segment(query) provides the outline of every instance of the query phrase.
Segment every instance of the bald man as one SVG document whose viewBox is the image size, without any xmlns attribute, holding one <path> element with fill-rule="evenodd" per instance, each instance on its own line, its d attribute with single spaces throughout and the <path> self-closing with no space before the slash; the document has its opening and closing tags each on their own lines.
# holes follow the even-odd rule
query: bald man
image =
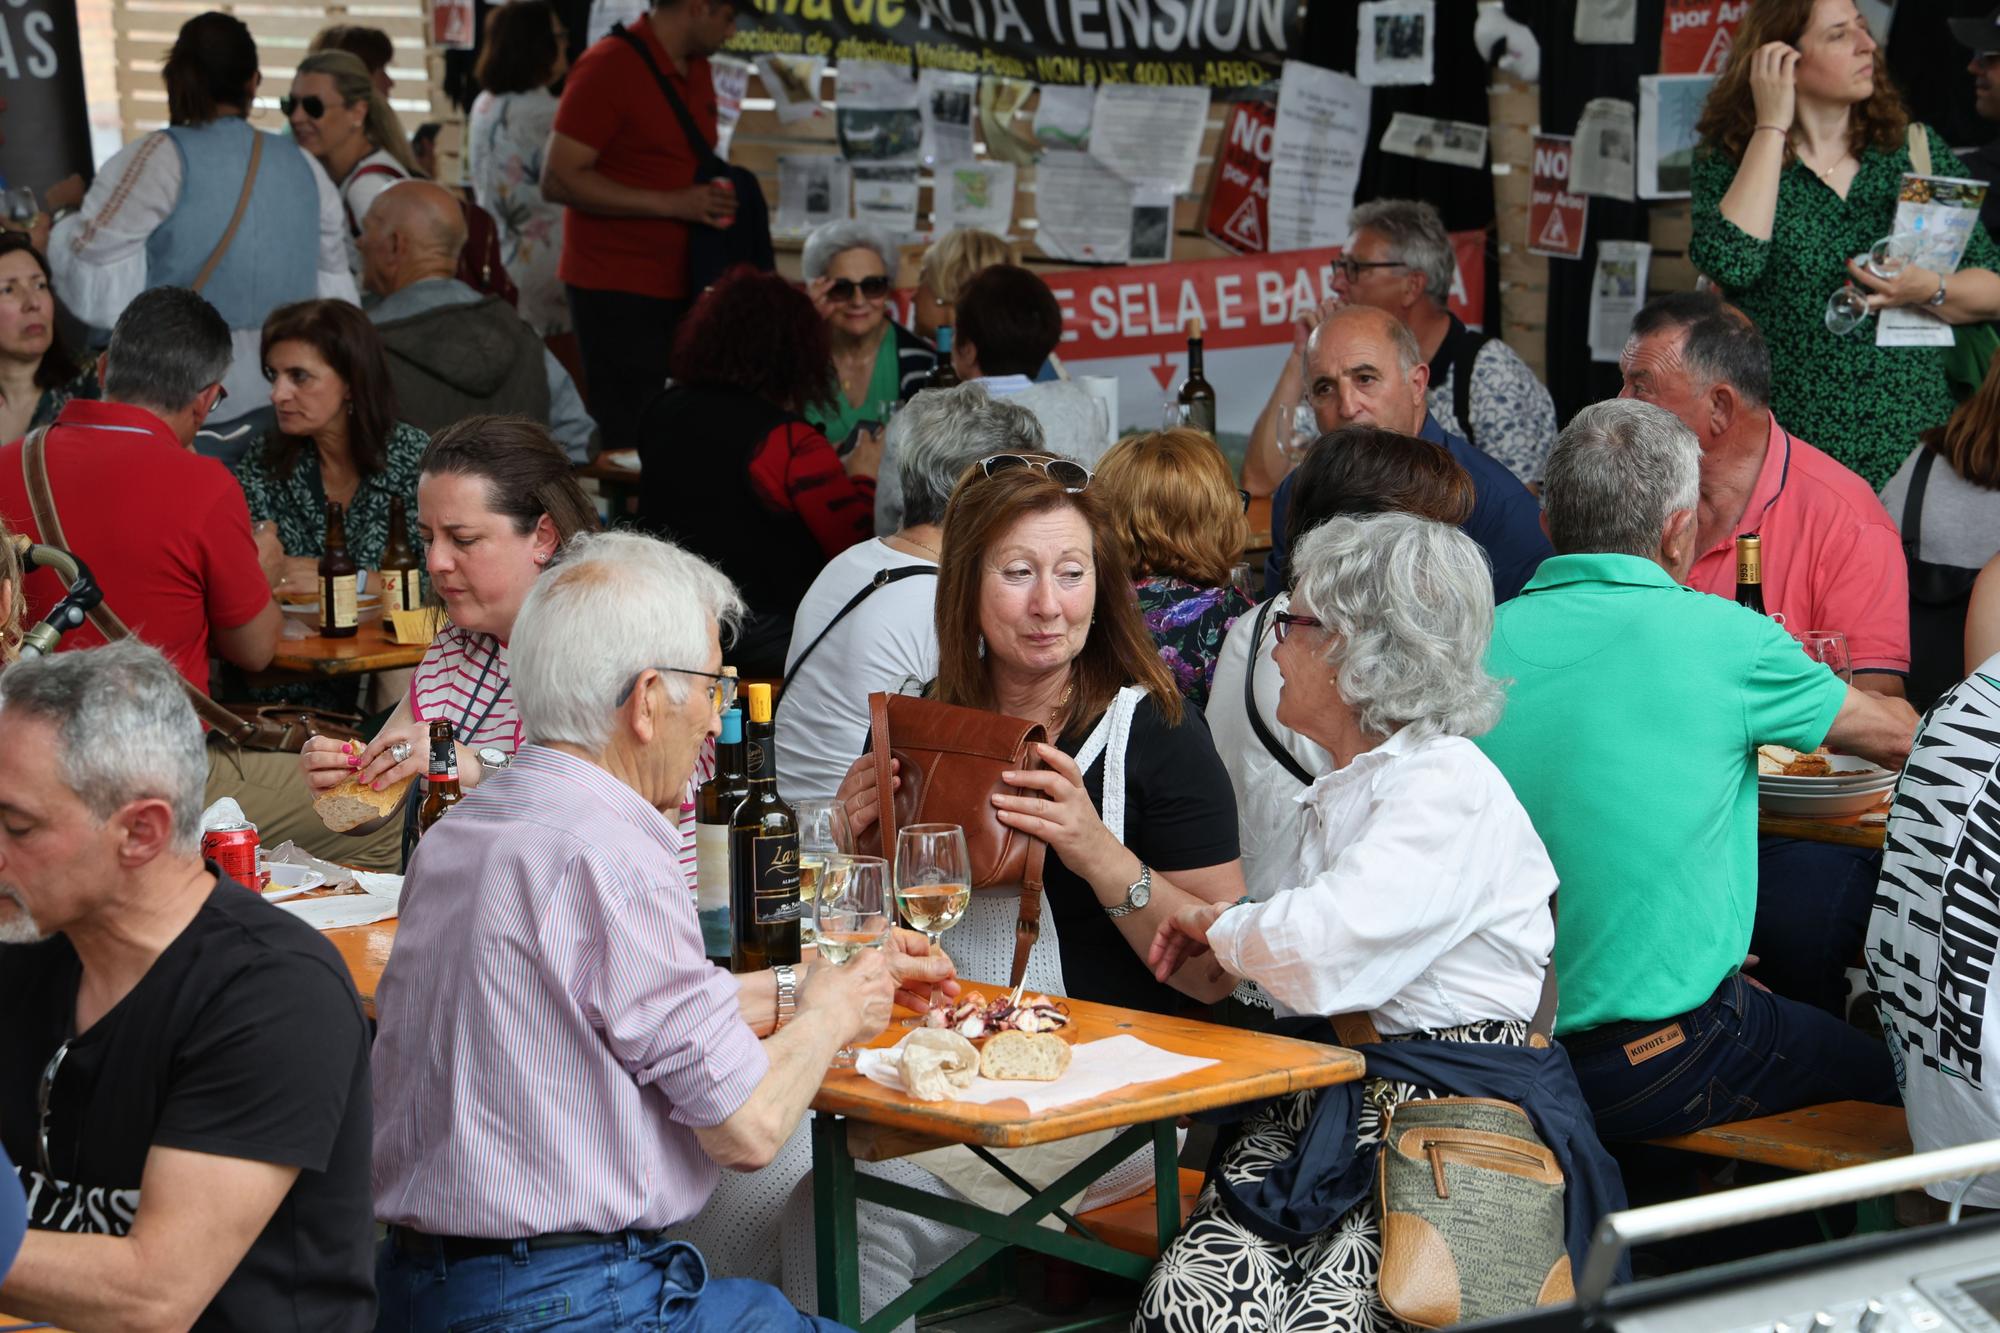
<svg viewBox="0 0 2000 1333">
<path fill-rule="evenodd" d="M 481 413 L 518 414 L 546 424 L 575 462 L 586 462 L 595 453 L 597 432 L 568 373 L 506 300 L 477 292 L 454 276 L 466 235 L 462 208 L 455 195 L 428 181 L 409 180 L 390 187 L 369 208 L 358 243 L 364 287 L 378 299 L 368 310 L 383 340 L 403 420 L 433 434 L 456 421 Z"/>
<path fill-rule="evenodd" d="M 1473 512 L 1461 528 L 1485 550 L 1492 569 L 1496 604 L 1515 596 L 1552 550 L 1541 525 L 1539 502 L 1501 462 L 1440 427 L 1426 405 L 1429 368 L 1412 333 L 1395 315 L 1375 307 L 1343 304 L 1327 310 L 1304 343 L 1304 392 L 1323 435 L 1314 448 L 1329 447 L 1324 434 L 1349 425 L 1368 424 L 1419 437 L 1446 447 L 1471 476 L 1475 491 Z M 1286 530 L 1293 478 L 1287 476 L 1273 495 L 1273 545 L 1266 569 L 1266 595 L 1281 591 L 1291 536 Z"/>
</svg>

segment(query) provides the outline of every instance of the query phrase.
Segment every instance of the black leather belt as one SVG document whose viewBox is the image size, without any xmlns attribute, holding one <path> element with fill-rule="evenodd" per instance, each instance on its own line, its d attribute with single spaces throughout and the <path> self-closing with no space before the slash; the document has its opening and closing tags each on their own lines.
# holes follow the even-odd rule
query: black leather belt
<svg viewBox="0 0 2000 1333">
<path fill-rule="evenodd" d="M 512 1254 L 517 1244 L 525 1244 L 530 1251 L 552 1250 L 590 1245 L 625 1244 L 629 1236 L 647 1244 L 655 1243 L 665 1235 L 662 1231 L 631 1230 L 613 1233 L 558 1232 L 517 1239 L 480 1238 L 434 1235 L 392 1225 L 387 1234 L 398 1253 L 423 1262 L 443 1261 L 449 1263 L 490 1256 Z"/>
</svg>

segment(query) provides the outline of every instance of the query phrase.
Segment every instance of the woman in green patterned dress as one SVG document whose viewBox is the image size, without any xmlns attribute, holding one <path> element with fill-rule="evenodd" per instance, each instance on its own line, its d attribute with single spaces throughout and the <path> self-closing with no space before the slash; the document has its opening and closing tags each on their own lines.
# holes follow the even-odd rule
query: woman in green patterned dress
<svg viewBox="0 0 2000 1333">
<path fill-rule="evenodd" d="M 1844 337 L 1828 331 L 1823 318 L 1827 299 L 1847 281 L 1866 291 L 1869 308 L 1920 307 L 1954 325 L 2000 316 L 2000 250 L 1976 223 L 1958 272 L 1944 275 L 1912 264 L 1894 279 L 1879 279 L 1852 260 L 1893 231 L 1902 174 L 1913 171 L 1908 114 L 1884 67 L 1881 50 L 1851 0 L 1754 0 L 1700 118 L 1694 167 L 1692 259 L 1764 333 L 1772 358 L 1772 409 L 1785 428 L 1832 455 L 1879 487 L 1894 474 L 1914 437 L 1948 419 L 1956 404 L 1944 374 L 1944 348 L 1875 346 L 1874 319 Z M 1935 130 L 1914 127 L 1929 144 L 1930 175 L 1963 176 L 1969 174 Z"/>
</svg>

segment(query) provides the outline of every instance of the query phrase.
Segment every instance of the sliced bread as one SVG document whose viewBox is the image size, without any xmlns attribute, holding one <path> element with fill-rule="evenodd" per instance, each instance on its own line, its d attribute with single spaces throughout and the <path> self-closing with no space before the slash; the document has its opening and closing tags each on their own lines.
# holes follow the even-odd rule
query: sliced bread
<svg viewBox="0 0 2000 1333">
<path fill-rule="evenodd" d="M 319 795 L 314 802 L 315 811 L 329 830 L 343 832 L 392 813 L 397 809 L 414 779 L 413 774 L 378 792 L 354 776 Z"/>
<path fill-rule="evenodd" d="M 1016 1031 L 1002 1031 L 988 1038 L 981 1053 L 980 1073 L 989 1080 L 1052 1081 L 1064 1072 L 1071 1058 L 1070 1044 L 1060 1036 L 1052 1033 L 1027 1033 Z"/>
</svg>

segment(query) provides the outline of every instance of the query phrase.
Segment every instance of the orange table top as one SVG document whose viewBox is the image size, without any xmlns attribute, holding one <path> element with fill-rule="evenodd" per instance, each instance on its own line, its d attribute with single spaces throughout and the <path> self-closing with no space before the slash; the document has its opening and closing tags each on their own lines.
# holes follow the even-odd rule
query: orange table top
<svg viewBox="0 0 2000 1333">
<path fill-rule="evenodd" d="M 389 638 L 380 620 L 362 623 L 354 636 L 330 639 L 315 635 L 300 639 L 281 638 L 269 671 L 336 677 L 415 667 L 421 660 L 429 644 L 399 644 Z"/>
<path fill-rule="evenodd" d="M 1886 840 L 1886 826 L 1882 823 L 1862 823 L 1863 815 L 1888 811 L 1893 793 L 1888 793 L 1872 810 L 1844 816 L 1816 817 L 1771 814 L 1760 810 L 1758 829 L 1760 835 L 1786 837 L 1875 850 L 1884 849 Z"/>
</svg>

